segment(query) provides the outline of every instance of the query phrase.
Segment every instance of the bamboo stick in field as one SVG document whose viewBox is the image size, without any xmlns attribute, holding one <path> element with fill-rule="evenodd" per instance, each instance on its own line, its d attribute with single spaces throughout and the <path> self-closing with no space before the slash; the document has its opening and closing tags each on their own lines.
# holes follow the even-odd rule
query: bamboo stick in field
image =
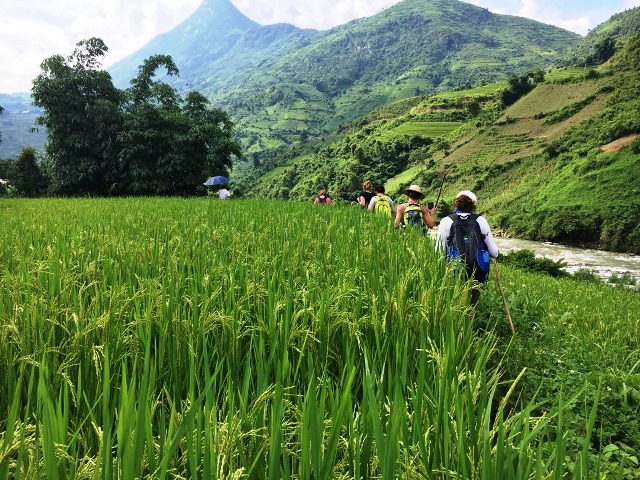
<svg viewBox="0 0 640 480">
<path fill-rule="evenodd" d="M 500 275 L 497 260 L 496 262 L 494 258 L 494 263 L 497 281 L 503 303 L 509 322 L 510 328 L 513 334 L 515 334 L 515 329 L 513 323 L 507 303 L 504 291 L 502 284 Z"/>
</svg>

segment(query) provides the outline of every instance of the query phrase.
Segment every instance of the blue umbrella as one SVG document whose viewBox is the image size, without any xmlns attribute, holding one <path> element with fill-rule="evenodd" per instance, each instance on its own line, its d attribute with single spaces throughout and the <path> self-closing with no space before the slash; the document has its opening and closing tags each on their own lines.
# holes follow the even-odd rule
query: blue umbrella
<svg viewBox="0 0 640 480">
<path fill-rule="evenodd" d="M 209 186 L 219 185 L 223 184 L 227 184 L 231 181 L 226 177 L 222 176 L 215 176 L 208 178 L 204 185 Z"/>
</svg>

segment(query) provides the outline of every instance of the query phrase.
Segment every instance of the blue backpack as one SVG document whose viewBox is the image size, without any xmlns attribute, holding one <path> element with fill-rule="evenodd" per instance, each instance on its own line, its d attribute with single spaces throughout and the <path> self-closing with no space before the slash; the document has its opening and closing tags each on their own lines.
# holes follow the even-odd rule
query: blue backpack
<svg viewBox="0 0 640 480">
<path fill-rule="evenodd" d="M 488 251 L 484 241 L 485 235 L 481 233 L 480 226 L 477 221 L 478 214 L 470 214 L 463 218 L 457 214 L 453 214 L 448 217 L 453 221 L 447 242 L 447 260 L 452 260 L 464 264 L 466 270 L 467 278 L 474 278 L 480 282 L 485 282 L 488 276 L 490 268 L 490 260 Z"/>
</svg>

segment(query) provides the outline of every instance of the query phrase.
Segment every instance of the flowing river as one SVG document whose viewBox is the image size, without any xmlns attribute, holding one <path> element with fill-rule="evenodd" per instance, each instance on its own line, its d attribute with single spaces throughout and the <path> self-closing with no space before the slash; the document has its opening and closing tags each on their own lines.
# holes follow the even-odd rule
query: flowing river
<svg viewBox="0 0 640 480">
<path fill-rule="evenodd" d="M 570 273 L 586 268 L 607 281 L 614 273 L 620 276 L 627 273 L 636 279 L 636 284 L 640 286 L 640 255 L 620 253 L 591 249 L 583 249 L 556 244 L 508 238 L 494 238 L 502 255 L 515 250 L 531 250 L 539 257 L 548 258 L 555 261 L 563 261 L 566 265 L 565 270 Z"/>
<path fill-rule="evenodd" d="M 572 274 L 581 269 L 588 270 L 605 280 L 609 280 L 613 274 L 620 276 L 627 274 L 632 276 L 636 281 L 636 285 L 640 287 L 640 255 L 611 252 L 601 250 L 572 247 L 546 242 L 541 242 L 509 238 L 494 238 L 501 254 L 506 254 L 512 251 L 521 250 L 529 250 L 534 252 L 537 257 L 550 259 L 554 261 L 562 261 L 565 265 L 564 270 Z M 429 231 L 435 237 L 436 229 Z"/>
</svg>

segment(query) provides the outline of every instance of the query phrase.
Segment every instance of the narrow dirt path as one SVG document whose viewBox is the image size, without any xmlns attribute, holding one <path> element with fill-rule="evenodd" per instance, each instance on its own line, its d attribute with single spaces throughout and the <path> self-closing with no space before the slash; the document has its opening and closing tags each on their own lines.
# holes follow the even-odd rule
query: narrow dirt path
<svg viewBox="0 0 640 480">
<path fill-rule="evenodd" d="M 614 141 L 600 147 L 600 151 L 605 152 L 614 152 L 619 150 L 630 145 L 636 137 L 640 136 L 640 135 L 636 134 L 632 134 L 618 139 Z"/>
</svg>

